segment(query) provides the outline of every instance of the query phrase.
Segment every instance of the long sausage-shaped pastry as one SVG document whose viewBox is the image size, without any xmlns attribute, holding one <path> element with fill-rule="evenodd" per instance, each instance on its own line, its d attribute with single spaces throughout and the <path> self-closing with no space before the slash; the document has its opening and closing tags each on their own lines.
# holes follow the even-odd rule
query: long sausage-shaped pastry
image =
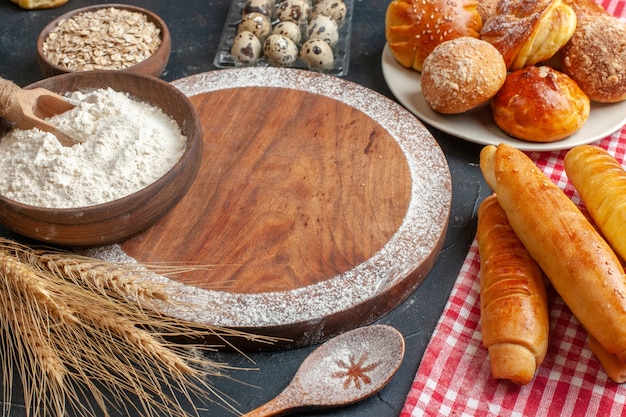
<svg viewBox="0 0 626 417">
<path fill-rule="evenodd" d="M 500 206 L 495 195 L 491 195 L 482 202 L 478 211 L 477 235 L 480 259 L 480 287 L 482 339 L 489 352 L 491 363 L 492 377 L 499 379 L 508 379 L 519 385 L 527 384 L 532 380 L 547 351 L 549 330 L 548 305 L 543 273 L 519 240 L 508 222 L 506 215 Z"/>
<path fill-rule="evenodd" d="M 626 382 L 626 362 L 621 361 L 616 355 L 608 353 L 604 347 L 592 336 L 588 334 L 588 344 L 590 349 L 602 366 L 609 378 L 613 381 L 620 384 Z"/>
<path fill-rule="evenodd" d="M 622 258 L 626 261 L 626 172 L 617 160 L 602 148 L 592 145 L 582 145 L 572 149 L 565 155 L 564 166 L 568 177 L 579 193 L 593 221 L 612 247 Z"/>
<path fill-rule="evenodd" d="M 551 282 L 553 286 L 576 317 L 587 330 L 609 353 L 616 354 L 622 361 L 626 359 L 626 282 L 623 269 L 615 253 L 573 202 L 547 177 L 536 166 L 523 152 L 502 143 L 497 148 L 490 145 L 481 150 L 481 169 L 486 180 L 495 192 L 513 230 Z"/>
</svg>

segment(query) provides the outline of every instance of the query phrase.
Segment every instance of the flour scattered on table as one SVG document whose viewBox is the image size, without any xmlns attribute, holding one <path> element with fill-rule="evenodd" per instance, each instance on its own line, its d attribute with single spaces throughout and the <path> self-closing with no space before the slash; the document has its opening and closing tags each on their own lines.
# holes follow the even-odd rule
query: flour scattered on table
<svg viewBox="0 0 626 417">
<path fill-rule="evenodd" d="M 176 122 L 158 108 L 136 100 L 127 94 L 106 88 L 87 92 L 74 92 L 67 99 L 77 106 L 69 111 L 48 119 L 60 129 L 78 143 L 70 147 L 63 147 L 52 134 L 35 129 L 26 130 L 14 129 L 0 140 L 0 194 L 10 199 L 29 205 L 54 208 L 84 207 L 116 200 L 140 190 L 153 183 L 171 169 L 184 153 L 187 141 Z"/>
</svg>

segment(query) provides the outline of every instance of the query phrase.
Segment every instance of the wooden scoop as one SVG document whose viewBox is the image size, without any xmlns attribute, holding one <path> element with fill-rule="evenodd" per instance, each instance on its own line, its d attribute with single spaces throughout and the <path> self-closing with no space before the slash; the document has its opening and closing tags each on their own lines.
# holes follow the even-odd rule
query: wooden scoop
<svg viewBox="0 0 626 417">
<path fill-rule="evenodd" d="M 404 356 L 404 338 L 395 328 L 385 325 L 374 325 L 358 328 L 340 335 L 328 341 L 313 351 L 301 365 L 290 384 L 273 400 L 246 414 L 242 417 L 265 417 L 283 415 L 299 410 L 343 406 L 357 402 L 374 394 L 386 385 L 399 368 Z"/>
<path fill-rule="evenodd" d="M 68 102 L 61 96 L 52 92 L 42 88 L 28 89 L 22 89 L 11 81 L 0 78 L 0 116 L 4 117 L 15 122 L 16 126 L 21 129 L 30 129 L 35 127 L 43 131 L 49 132 L 55 135 L 58 141 L 64 146 L 71 146 L 75 143 L 70 137 L 59 131 L 54 125 L 42 119 L 62 113 L 75 107 Z"/>
</svg>

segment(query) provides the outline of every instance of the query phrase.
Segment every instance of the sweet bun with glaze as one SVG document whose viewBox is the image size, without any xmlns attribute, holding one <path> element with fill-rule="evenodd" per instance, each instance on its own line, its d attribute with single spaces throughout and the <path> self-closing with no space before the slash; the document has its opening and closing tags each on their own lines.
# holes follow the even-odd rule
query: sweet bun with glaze
<svg viewBox="0 0 626 417">
<path fill-rule="evenodd" d="M 395 58 L 402 66 L 420 71 L 422 70 L 424 60 L 437 45 L 445 41 L 464 36 L 478 38 L 482 27 L 482 20 L 477 10 L 477 0 L 392 0 L 387 9 L 385 20 L 385 36 L 391 52 Z"/>
<path fill-rule="evenodd" d="M 495 46 L 504 57 L 508 70 L 513 71 L 542 62 L 546 61 L 558 52 L 567 42 L 573 34 L 576 27 L 576 15 L 573 9 L 561 0 L 499 0 L 495 14 L 485 22 L 480 37 Z"/>
<path fill-rule="evenodd" d="M 507 70 L 502 56 L 495 47 L 484 41 L 471 37 L 461 37 L 440 43 L 424 61 L 421 77 L 421 87 L 424 98 L 435 111 L 446 114 L 452 114 L 463 113 L 489 101 L 496 94 L 506 80 Z"/>
<path fill-rule="evenodd" d="M 580 129 L 588 119 L 590 110 L 590 102 L 588 97 L 570 77 L 548 66 L 531 66 L 509 73 L 502 87 L 491 101 L 491 105 L 494 121 L 500 129 L 513 137 L 527 141 L 544 143 L 553 142 L 566 138 Z"/>
<path fill-rule="evenodd" d="M 613 16 L 607 14 L 584 17 L 580 20 L 573 36 L 563 49 L 562 54 L 562 70 L 579 84 L 580 88 L 594 101 L 608 103 L 613 103 L 626 100 L 626 24 Z"/>
</svg>

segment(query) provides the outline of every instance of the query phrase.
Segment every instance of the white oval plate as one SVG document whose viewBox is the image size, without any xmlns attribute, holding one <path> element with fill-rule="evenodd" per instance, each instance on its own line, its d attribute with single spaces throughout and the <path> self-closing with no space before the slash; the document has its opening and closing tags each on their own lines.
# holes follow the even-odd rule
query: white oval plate
<svg viewBox="0 0 626 417">
<path fill-rule="evenodd" d="M 560 141 L 549 143 L 536 143 L 519 140 L 507 135 L 497 127 L 492 118 L 490 110 L 486 104 L 466 113 L 455 115 L 446 115 L 435 112 L 426 101 L 421 92 L 420 73 L 403 67 L 396 61 L 386 44 L 382 56 L 382 69 L 385 80 L 391 91 L 399 102 L 424 122 L 444 132 L 468 141 L 485 145 L 497 145 L 501 143 L 505 143 L 525 151 L 547 151 L 567 149 L 580 145 L 595 142 L 608 136 L 621 128 L 626 122 L 626 101 L 613 104 L 605 104 L 592 102 L 590 116 L 584 126 L 573 135 Z"/>
</svg>

